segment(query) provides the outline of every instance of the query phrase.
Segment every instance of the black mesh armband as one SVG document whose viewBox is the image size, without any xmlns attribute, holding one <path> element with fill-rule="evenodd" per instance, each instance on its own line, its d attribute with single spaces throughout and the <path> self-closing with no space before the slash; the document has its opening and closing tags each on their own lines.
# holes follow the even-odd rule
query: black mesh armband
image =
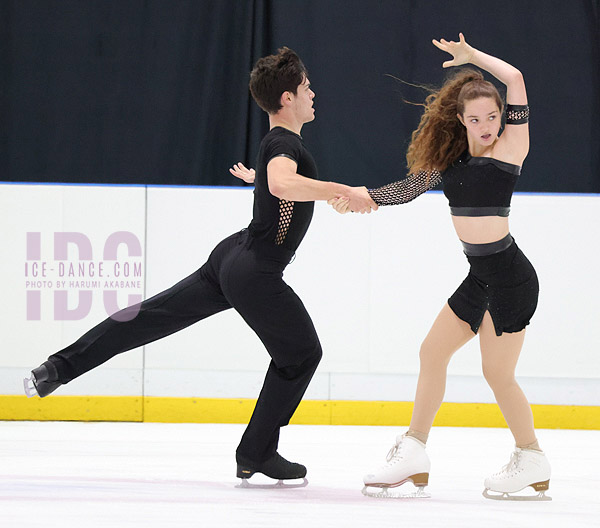
<svg viewBox="0 0 600 528">
<path fill-rule="evenodd" d="M 515 105 L 507 104 L 506 113 L 506 124 L 515 125 L 528 123 L 529 119 L 529 105 Z"/>
<path fill-rule="evenodd" d="M 441 182 L 441 174 L 438 170 L 434 169 L 430 171 L 421 170 L 416 174 L 411 174 L 406 178 L 375 189 L 368 189 L 369 194 L 378 206 L 392 205 L 397 205 L 409 202 L 428 190 L 433 188 Z"/>
</svg>

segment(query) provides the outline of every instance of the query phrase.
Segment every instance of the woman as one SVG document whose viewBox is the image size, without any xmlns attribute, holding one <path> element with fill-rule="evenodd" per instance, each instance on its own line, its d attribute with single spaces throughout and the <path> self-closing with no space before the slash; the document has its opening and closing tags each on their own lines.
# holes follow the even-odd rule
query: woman
<svg viewBox="0 0 600 528">
<path fill-rule="evenodd" d="M 507 117 L 505 131 L 499 136 L 503 104 L 496 88 L 477 70 L 461 69 L 438 90 L 428 96 L 419 126 L 413 133 L 407 156 L 410 175 L 405 179 L 368 192 L 378 205 L 394 205 L 408 202 L 441 182 L 449 202 L 454 226 L 470 265 L 469 274 L 439 313 L 420 350 L 420 370 L 413 414 L 408 432 L 398 437 L 388 456 L 386 465 L 364 477 L 365 495 L 369 486 L 385 489 L 376 496 L 387 496 L 387 489 L 411 480 L 421 491 L 428 481 L 430 465 L 425 446 L 430 429 L 444 396 L 447 366 L 452 355 L 475 335 L 479 335 L 484 375 L 492 390 L 515 440 L 516 448 L 508 465 L 485 480 L 485 496 L 491 498 L 515 498 L 508 495 L 530 486 L 540 493 L 534 498 L 543 499 L 549 486 L 550 466 L 536 439 L 531 408 L 513 375 L 528 325 L 537 305 L 538 283 L 535 270 L 517 246 L 509 232 L 508 218 L 510 201 L 518 175 L 529 148 L 527 95 L 522 75 L 515 67 L 469 46 L 461 32 L 459 41 L 433 40 L 435 46 L 453 56 L 453 60 L 444 62 L 444 68 L 470 63 L 492 74 L 507 86 Z M 340 212 L 347 212 L 349 208 L 345 198 L 328 201 Z M 488 494 L 490 490 L 502 495 Z"/>
</svg>

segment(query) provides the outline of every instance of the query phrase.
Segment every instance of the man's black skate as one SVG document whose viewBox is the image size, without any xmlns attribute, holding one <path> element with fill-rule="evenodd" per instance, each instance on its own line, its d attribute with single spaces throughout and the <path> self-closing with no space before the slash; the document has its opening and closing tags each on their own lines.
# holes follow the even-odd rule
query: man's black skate
<svg viewBox="0 0 600 528">
<path fill-rule="evenodd" d="M 256 463 L 238 454 L 236 455 L 237 467 L 237 477 L 242 479 L 242 487 L 302 487 L 306 486 L 308 482 L 305 478 L 307 471 L 305 466 L 297 463 L 290 462 L 276 452 L 271 458 L 264 462 L 260 463 Z M 276 485 L 255 485 L 249 484 L 247 480 L 256 473 L 261 473 L 268 477 L 279 480 Z M 292 485 L 286 485 L 281 481 L 294 479 L 303 479 L 302 484 Z"/>
<path fill-rule="evenodd" d="M 44 397 L 48 395 L 58 388 L 61 384 L 58 380 L 58 373 L 54 363 L 47 361 L 31 371 L 31 378 L 24 378 L 24 389 L 28 397 L 32 397 L 36 395 L 40 397 Z"/>
</svg>

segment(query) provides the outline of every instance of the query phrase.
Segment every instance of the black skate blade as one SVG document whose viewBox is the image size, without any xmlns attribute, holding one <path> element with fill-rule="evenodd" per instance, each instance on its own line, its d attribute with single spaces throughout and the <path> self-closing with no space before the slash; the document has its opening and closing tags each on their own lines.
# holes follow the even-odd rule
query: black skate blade
<svg viewBox="0 0 600 528">
<path fill-rule="evenodd" d="M 308 480 L 304 477 L 301 482 L 296 482 L 301 479 L 279 480 L 274 483 L 257 483 L 249 482 L 249 478 L 242 478 L 242 482 L 234 487 L 244 489 L 289 489 L 302 488 L 308 486 Z"/>
</svg>

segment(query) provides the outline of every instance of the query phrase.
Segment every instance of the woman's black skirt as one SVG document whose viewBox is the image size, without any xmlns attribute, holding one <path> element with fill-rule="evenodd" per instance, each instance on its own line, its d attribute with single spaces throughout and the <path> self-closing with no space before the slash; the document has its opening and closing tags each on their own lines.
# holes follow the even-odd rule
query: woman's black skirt
<svg viewBox="0 0 600 528">
<path fill-rule="evenodd" d="M 465 280 L 448 300 L 449 306 L 458 317 L 469 324 L 473 332 L 477 334 L 485 313 L 489 311 L 494 324 L 496 335 L 500 336 L 504 332 L 510 333 L 522 331 L 529 323 L 537 307 L 539 288 L 538 279 L 534 268 L 514 241 L 510 234 L 508 239 L 494 243 L 500 251 L 485 255 L 477 255 L 477 246 L 492 246 L 490 245 L 464 245 L 471 268 Z"/>
</svg>

